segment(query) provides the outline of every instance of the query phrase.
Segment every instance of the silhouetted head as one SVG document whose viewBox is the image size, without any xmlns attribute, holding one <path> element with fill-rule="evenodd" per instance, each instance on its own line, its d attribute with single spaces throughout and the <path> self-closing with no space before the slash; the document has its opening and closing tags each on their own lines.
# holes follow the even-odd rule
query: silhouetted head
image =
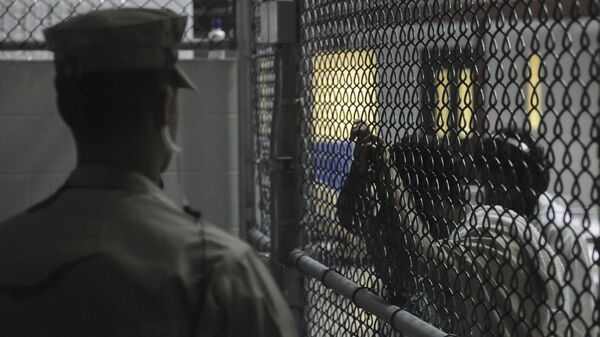
<svg viewBox="0 0 600 337">
<path fill-rule="evenodd" d="M 49 48 L 53 51 L 56 74 L 55 84 L 60 115 L 72 130 L 77 146 L 79 163 L 120 166 L 143 171 L 158 183 L 158 174 L 166 168 L 174 148 L 169 140 L 177 125 L 176 96 L 178 88 L 196 88 L 177 66 L 177 49 L 184 33 L 187 19 L 168 10 L 156 9 L 110 9 L 93 11 L 67 19 L 43 31 Z"/>
<path fill-rule="evenodd" d="M 526 217 L 531 218 L 534 214 L 539 196 L 546 190 L 549 184 L 549 165 L 544 150 L 538 146 L 531 136 L 524 132 L 511 129 L 504 129 L 491 136 L 482 138 L 474 148 L 473 158 L 476 171 L 476 180 L 486 188 L 486 203 L 500 205 L 513 210 Z"/>
</svg>

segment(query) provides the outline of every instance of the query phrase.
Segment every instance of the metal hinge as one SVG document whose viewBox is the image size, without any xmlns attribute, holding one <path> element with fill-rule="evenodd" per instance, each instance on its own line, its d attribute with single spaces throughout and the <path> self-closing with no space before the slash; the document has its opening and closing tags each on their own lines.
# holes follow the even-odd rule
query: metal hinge
<svg viewBox="0 0 600 337">
<path fill-rule="evenodd" d="M 293 161 L 292 157 L 279 157 L 271 160 L 271 172 L 288 172 L 292 170 L 293 168 Z"/>
</svg>

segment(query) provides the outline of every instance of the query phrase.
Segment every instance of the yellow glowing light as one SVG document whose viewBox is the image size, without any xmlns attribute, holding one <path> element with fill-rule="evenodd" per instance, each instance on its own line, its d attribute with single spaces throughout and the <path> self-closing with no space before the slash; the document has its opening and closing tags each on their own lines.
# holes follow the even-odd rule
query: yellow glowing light
<svg viewBox="0 0 600 337">
<path fill-rule="evenodd" d="M 528 62 L 530 73 L 529 82 L 527 86 L 527 92 L 528 96 L 527 103 L 528 120 L 533 131 L 537 131 L 541 122 L 542 116 L 542 86 L 540 80 L 540 70 L 541 60 L 538 54 L 532 54 Z"/>
<path fill-rule="evenodd" d="M 377 111 L 378 84 L 377 75 L 377 61 L 373 50 L 356 50 L 352 51 L 328 52 L 318 53 L 312 57 L 313 70 L 312 74 L 311 91 L 313 99 L 312 122 L 316 140 L 325 141 L 343 141 L 349 138 L 352 122 L 359 119 L 369 123 L 373 132 L 377 132 L 379 119 Z"/>
<path fill-rule="evenodd" d="M 449 106 L 450 98 L 449 91 L 450 91 L 448 74 L 448 70 L 444 68 L 440 70 L 435 78 L 436 96 L 436 106 L 435 115 L 436 121 L 435 123 L 436 133 L 439 138 L 444 137 L 448 131 L 449 127 L 449 116 L 450 110 Z"/>
<path fill-rule="evenodd" d="M 460 71 L 458 94 L 458 105 L 459 135 L 460 138 L 464 138 L 468 137 L 471 131 L 473 112 L 474 90 L 471 78 L 471 69 L 465 68 Z"/>
</svg>

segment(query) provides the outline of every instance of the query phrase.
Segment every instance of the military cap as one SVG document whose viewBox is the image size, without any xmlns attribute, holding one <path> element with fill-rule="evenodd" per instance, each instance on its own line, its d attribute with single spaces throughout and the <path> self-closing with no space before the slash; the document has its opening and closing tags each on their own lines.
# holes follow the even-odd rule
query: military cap
<svg viewBox="0 0 600 337">
<path fill-rule="evenodd" d="M 55 64 L 58 74 L 83 74 L 93 72 L 129 70 L 173 70 L 176 86 L 197 89 L 182 70 L 177 67 L 177 47 L 181 40 L 186 26 L 186 17 L 178 15 L 169 10 L 159 9 L 143 9 L 123 8 L 119 9 L 98 10 L 70 18 L 45 30 L 44 33 L 48 47 L 55 53 Z"/>
</svg>

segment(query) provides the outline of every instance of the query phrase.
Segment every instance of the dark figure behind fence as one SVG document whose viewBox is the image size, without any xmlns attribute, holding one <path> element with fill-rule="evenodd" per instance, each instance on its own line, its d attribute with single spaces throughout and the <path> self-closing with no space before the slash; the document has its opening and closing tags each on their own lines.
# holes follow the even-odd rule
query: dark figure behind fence
<svg viewBox="0 0 600 337">
<path fill-rule="evenodd" d="M 343 184 L 337 203 L 337 216 L 341 226 L 364 240 L 367 250 L 367 261 L 360 261 L 372 265 L 376 275 L 382 282 L 387 300 L 396 305 L 404 307 L 411 306 L 410 298 L 414 293 L 416 278 L 411 274 L 415 256 L 408 245 L 407 237 L 400 229 L 398 221 L 398 213 L 393 202 L 394 198 L 386 194 L 393 193 L 394 183 L 391 179 L 389 161 L 385 160 L 386 154 L 379 139 L 370 132 L 369 128 L 365 123 L 358 121 L 353 126 L 351 133 L 351 140 L 355 142 L 354 153 L 354 159 L 349 172 Z"/>
<path fill-rule="evenodd" d="M 584 336 L 587 331 L 592 331 L 594 303 L 594 295 L 591 288 L 591 276 L 592 264 L 588 249 L 586 232 L 571 210 L 566 204 L 570 196 L 553 195 L 546 191 L 550 182 L 550 167 L 545 150 L 535 142 L 531 135 L 523 131 L 503 128 L 492 137 L 485 137 L 474 149 L 475 164 L 479 173 L 476 178 L 481 184 L 484 190 L 485 199 L 488 204 L 500 204 L 517 212 L 527 218 L 531 225 L 540 232 L 546 243 L 555 254 L 551 257 L 564 265 L 565 271 L 564 286 L 561 290 L 563 304 L 559 307 L 568 317 L 573 336 Z M 565 330 L 559 335 L 567 335 Z M 502 178 L 509 181 L 503 183 Z"/>
<path fill-rule="evenodd" d="M 412 233 L 422 260 L 419 270 L 443 291 L 452 296 L 434 296 L 433 301 L 449 299 L 446 304 L 455 317 L 438 320 L 451 322 L 447 329 L 459 335 L 480 336 L 548 336 L 565 328 L 568 319 L 565 313 L 557 309 L 557 302 L 564 280 L 564 267 L 554 256 L 554 251 L 544 243 L 540 232 L 521 214 L 514 210 L 522 210 L 522 198 L 512 197 L 514 171 L 502 169 L 494 171 L 492 177 L 487 168 L 478 164 L 482 161 L 481 154 L 470 155 L 444 146 L 435 137 L 416 136 L 395 148 L 396 165 L 405 187 L 400 209 L 408 210 L 406 217 L 406 231 Z M 497 197 L 475 205 L 467 203 L 463 193 L 452 193 L 464 190 L 464 185 L 474 181 L 484 186 L 491 185 L 492 178 Z M 427 176 L 427 166 L 423 163 L 435 163 L 438 153 L 453 153 L 442 166 L 448 178 L 442 180 L 438 174 L 434 180 Z M 449 236 L 436 238 L 430 229 L 433 220 L 447 224 Z M 499 160 L 498 152 L 491 152 L 496 164 Z M 435 189 L 441 189 L 441 197 L 435 198 Z"/>
<path fill-rule="evenodd" d="M 448 332 L 474 336 L 548 336 L 552 334 L 563 335 L 570 317 L 557 303 L 564 284 L 564 267 L 550 246 L 545 244 L 541 232 L 523 215 L 513 209 L 523 210 L 516 203 L 492 202 L 473 206 L 468 203 L 463 193 L 466 183 L 474 180 L 489 185 L 489 175 L 483 174 L 479 160 L 465 160 L 470 156 L 454 154 L 435 137 L 414 135 L 393 146 L 390 154 L 385 152 L 380 140 L 369 132 L 361 123 L 357 123 L 352 133 L 356 141 L 355 161 L 342 190 L 338 204 L 338 213 L 341 225 L 366 237 L 368 253 L 373 255 L 376 274 L 382 280 L 389 292 L 389 300 L 413 310 Z M 495 171 L 495 190 L 508 192 L 514 172 Z M 503 200 L 511 200 L 507 194 Z"/>
</svg>

